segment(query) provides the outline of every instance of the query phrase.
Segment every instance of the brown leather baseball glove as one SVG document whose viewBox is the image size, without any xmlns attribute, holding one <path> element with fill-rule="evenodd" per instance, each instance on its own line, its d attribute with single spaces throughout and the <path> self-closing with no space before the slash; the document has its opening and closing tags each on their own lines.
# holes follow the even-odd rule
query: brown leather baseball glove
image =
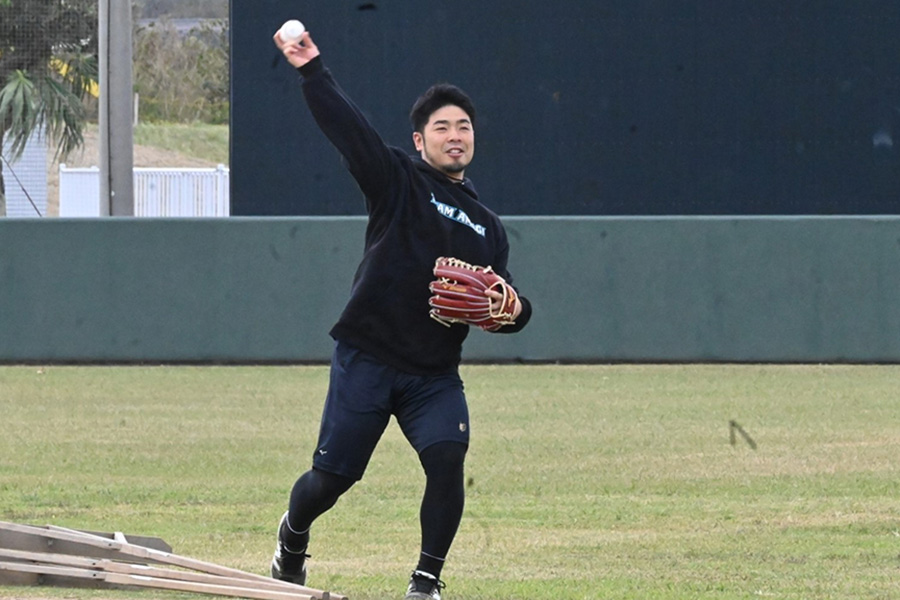
<svg viewBox="0 0 900 600">
<path fill-rule="evenodd" d="M 476 266 L 455 258 L 440 257 L 436 260 L 433 272 L 437 279 L 429 284 L 429 288 L 433 294 L 429 300 L 430 316 L 442 324 L 449 327 L 453 323 L 461 323 L 476 326 L 488 331 L 494 331 L 505 325 L 514 324 L 514 317 L 519 299 L 515 289 L 489 267 Z"/>
</svg>

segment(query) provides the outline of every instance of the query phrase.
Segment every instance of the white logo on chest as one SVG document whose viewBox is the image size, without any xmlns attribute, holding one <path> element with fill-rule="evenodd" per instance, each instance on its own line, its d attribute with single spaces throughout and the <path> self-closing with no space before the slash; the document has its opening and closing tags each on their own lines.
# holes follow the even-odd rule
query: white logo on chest
<svg viewBox="0 0 900 600">
<path fill-rule="evenodd" d="M 459 208 L 437 201 L 432 193 L 430 201 L 436 208 L 439 214 L 451 220 L 459 223 L 471 228 L 479 235 L 484 237 L 486 232 L 485 226 L 473 223 L 466 213 Z"/>
</svg>

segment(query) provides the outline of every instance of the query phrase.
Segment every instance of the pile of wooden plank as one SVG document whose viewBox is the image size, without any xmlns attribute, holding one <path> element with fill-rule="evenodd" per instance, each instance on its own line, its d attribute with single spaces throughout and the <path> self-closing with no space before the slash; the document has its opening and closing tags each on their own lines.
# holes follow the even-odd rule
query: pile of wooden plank
<svg viewBox="0 0 900 600">
<path fill-rule="evenodd" d="M 99 533 L 70 529 L 49 525 L 41 527 L 0 521 L 0 585 L 39 585 L 125 589 L 149 588 L 264 600 L 347 600 L 346 596 L 277 580 L 267 577 L 175 554 L 169 545 L 157 538 L 134 536 L 118 533 Z"/>
</svg>

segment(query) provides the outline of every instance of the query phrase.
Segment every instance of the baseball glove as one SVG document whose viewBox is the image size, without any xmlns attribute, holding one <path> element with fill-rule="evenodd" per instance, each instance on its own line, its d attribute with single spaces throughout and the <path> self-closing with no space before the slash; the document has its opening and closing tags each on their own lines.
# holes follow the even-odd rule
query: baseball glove
<svg viewBox="0 0 900 600">
<path fill-rule="evenodd" d="M 452 323 L 462 323 L 476 326 L 488 331 L 494 331 L 505 325 L 514 324 L 515 307 L 519 301 L 516 291 L 500 276 L 495 273 L 490 266 L 486 267 L 472 265 L 459 259 L 442 257 L 436 260 L 433 272 L 437 279 L 429 284 L 429 288 L 433 295 L 429 300 L 430 316 L 448 328 Z M 497 308 L 493 308 L 492 298 L 486 294 L 489 290 L 502 294 L 502 301 Z"/>
</svg>

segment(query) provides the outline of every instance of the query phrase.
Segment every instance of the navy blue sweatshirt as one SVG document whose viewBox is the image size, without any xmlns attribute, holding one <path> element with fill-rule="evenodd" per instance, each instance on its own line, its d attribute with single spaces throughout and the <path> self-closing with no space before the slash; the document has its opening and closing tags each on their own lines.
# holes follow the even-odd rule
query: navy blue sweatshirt
<svg viewBox="0 0 900 600">
<path fill-rule="evenodd" d="M 429 317 L 429 284 L 434 278 L 432 271 L 437 257 L 444 256 L 457 258 L 476 265 L 490 266 L 511 284 L 513 280 L 507 269 L 509 247 L 506 233 L 497 215 L 480 203 L 470 180 L 455 182 L 420 159 L 386 144 L 332 77 L 319 56 L 300 68 L 304 96 L 319 127 L 339 152 L 364 195 L 368 217 L 363 258 L 354 277 L 350 299 L 330 335 L 368 352 L 389 365 L 412 374 L 435 374 L 456 370 L 461 358 L 461 348 L 470 326 L 460 324 L 445 326 Z M 531 317 L 531 303 L 520 295 L 524 309 L 514 325 L 501 327 L 498 332 L 511 333 L 522 329 Z"/>
</svg>

